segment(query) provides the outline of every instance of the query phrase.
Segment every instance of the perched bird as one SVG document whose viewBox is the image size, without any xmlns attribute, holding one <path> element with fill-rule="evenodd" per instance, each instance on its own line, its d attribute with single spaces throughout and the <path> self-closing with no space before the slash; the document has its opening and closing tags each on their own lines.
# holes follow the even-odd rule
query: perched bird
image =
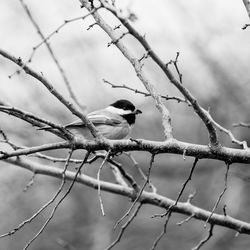
<svg viewBox="0 0 250 250">
<path fill-rule="evenodd" d="M 87 117 L 94 125 L 101 134 L 108 139 L 122 139 L 129 135 L 131 131 L 132 126 L 135 122 L 137 114 L 143 113 L 138 109 L 136 109 L 134 105 L 129 101 L 124 99 L 121 99 L 111 104 L 106 108 L 94 111 L 88 114 Z M 90 132 L 86 127 L 84 123 L 80 120 L 79 120 L 72 123 L 65 125 L 65 128 L 74 133 L 88 139 L 91 138 Z"/>
<path fill-rule="evenodd" d="M 118 139 L 122 139 L 129 135 L 131 131 L 132 125 L 135 123 L 136 115 L 143 113 L 138 109 L 136 109 L 134 105 L 129 101 L 124 99 L 121 99 L 111 104 L 106 108 L 94 111 L 88 114 L 87 117 L 94 125 L 101 134 L 108 139 L 112 139 L 114 140 Z M 66 125 L 64 127 L 75 135 L 83 137 L 86 139 L 94 138 L 86 127 L 86 126 L 80 119 L 74 122 Z M 51 130 L 51 127 L 43 127 L 38 130 Z"/>
</svg>

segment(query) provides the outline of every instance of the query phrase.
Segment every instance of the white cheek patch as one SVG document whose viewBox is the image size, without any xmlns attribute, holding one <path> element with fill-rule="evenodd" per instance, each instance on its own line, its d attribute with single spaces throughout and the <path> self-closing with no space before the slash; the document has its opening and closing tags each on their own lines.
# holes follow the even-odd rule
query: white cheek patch
<svg viewBox="0 0 250 250">
<path fill-rule="evenodd" d="M 133 112 L 130 110 L 125 110 L 113 107 L 114 106 L 110 106 L 105 109 L 108 111 L 116 114 L 123 115 L 131 114 Z"/>
</svg>

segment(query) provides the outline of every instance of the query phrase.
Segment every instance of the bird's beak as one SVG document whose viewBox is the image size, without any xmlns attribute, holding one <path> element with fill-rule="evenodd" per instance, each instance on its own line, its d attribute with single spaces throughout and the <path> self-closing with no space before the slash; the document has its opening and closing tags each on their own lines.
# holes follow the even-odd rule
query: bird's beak
<svg viewBox="0 0 250 250">
<path fill-rule="evenodd" d="M 138 115 L 136 114 L 141 114 L 143 112 L 141 110 L 137 109 L 133 111 L 133 114 Z"/>
</svg>

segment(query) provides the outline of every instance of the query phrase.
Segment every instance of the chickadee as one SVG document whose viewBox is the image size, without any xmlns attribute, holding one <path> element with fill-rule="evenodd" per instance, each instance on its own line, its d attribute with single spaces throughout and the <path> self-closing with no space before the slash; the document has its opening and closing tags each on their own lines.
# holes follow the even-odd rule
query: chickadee
<svg viewBox="0 0 250 250">
<path fill-rule="evenodd" d="M 114 140 L 118 139 L 122 139 L 129 135 L 131 131 L 132 125 L 135 123 L 136 115 L 143 113 L 138 109 L 136 109 L 134 105 L 129 101 L 124 99 L 121 99 L 111 104 L 106 108 L 94 111 L 88 114 L 87 117 L 94 125 L 101 134 L 108 139 L 112 139 Z M 80 120 L 79 120 L 72 123 L 65 125 L 65 128 L 72 132 L 72 133 L 83 137 L 87 139 L 93 138 L 89 130 L 84 123 Z"/>
</svg>

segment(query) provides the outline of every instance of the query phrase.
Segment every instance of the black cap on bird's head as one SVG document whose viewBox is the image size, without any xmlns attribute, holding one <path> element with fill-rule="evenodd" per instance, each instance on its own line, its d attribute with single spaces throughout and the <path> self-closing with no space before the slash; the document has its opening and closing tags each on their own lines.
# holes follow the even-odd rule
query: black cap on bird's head
<svg viewBox="0 0 250 250">
<path fill-rule="evenodd" d="M 141 111 L 135 108 L 134 104 L 129 101 L 125 99 L 122 99 L 118 100 L 115 102 L 109 105 L 114 107 L 116 108 L 125 110 L 130 111 L 131 111 L 131 113 L 137 114 L 142 113 Z"/>
<path fill-rule="evenodd" d="M 129 101 L 125 99 L 121 99 L 109 105 L 118 109 L 121 109 L 125 111 L 129 111 L 127 113 L 121 114 L 122 117 L 127 120 L 127 122 L 131 125 L 135 123 L 135 119 L 137 114 L 141 114 L 143 112 L 140 110 L 135 108 L 134 104 Z M 129 112 L 130 111 L 132 112 Z"/>
</svg>

